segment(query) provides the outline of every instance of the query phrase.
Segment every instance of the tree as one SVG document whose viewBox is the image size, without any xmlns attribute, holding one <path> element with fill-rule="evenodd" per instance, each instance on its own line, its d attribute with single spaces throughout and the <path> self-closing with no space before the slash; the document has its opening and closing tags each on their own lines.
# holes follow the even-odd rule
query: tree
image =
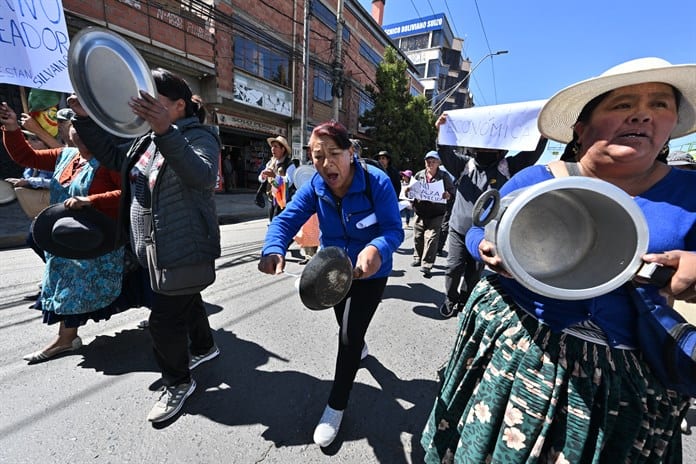
<svg viewBox="0 0 696 464">
<path fill-rule="evenodd" d="M 365 133 L 371 140 L 365 149 L 364 156 L 373 156 L 381 150 L 387 150 L 392 158 L 392 163 L 400 169 L 421 169 L 423 165 L 423 158 L 426 152 L 432 150 L 437 133 L 434 126 L 435 118 L 424 96 L 411 96 L 407 73 L 407 64 L 392 47 L 388 47 L 385 51 L 384 59 L 376 71 L 376 88 L 371 85 L 366 85 L 366 91 L 374 104 L 373 108 L 365 113 L 360 120 L 361 124 L 369 128 Z"/>
</svg>

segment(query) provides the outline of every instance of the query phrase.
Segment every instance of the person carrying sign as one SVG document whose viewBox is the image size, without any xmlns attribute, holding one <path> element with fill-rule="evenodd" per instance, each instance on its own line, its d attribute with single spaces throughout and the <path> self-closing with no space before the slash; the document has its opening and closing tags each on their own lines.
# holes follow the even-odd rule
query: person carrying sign
<svg viewBox="0 0 696 464">
<path fill-rule="evenodd" d="M 415 212 L 414 229 L 414 259 L 412 263 L 413 267 L 421 266 L 421 271 L 426 278 L 431 277 L 431 270 L 437 256 L 439 236 L 443 219 L 447 210 L 446 202 L 455 192 L 455 188 L 449 176 L 440 169 L 440 157 L 436 151 L 431 151 L 425 154 L 425 169 L 415 173 L 414 180 L 421 185 L 411 185 L 407 190 L 407 195 L 413 196 L 413 208 Z M 442 187 L 438 188 L 430 188 L 439 182 Z"/>
<path fill-rule="evenodd" d="M 445 275 L 445 299 L 440 308 L 441 316 L 451 317 L 461 310 L 471 291 L 480 278 L 481 265 L 466 251 L 464 238 L 472 223 L 472 212 L 474 203 L 483 192 L 491 188 L 499 189 L 512 175 L 524 168 L 535 164 L 545 149 L 547 142 L 546 138 L 541 137 L 534 151 L 525 151 L 511 157 L 506 157 L 507 151 L 503 150 L 480 148 L 469 148 L 470 154 L 462 155 L 458 153 L 457 147 L 438 145 L 438 153 L 444 166 L 457 180 L 456 196 L 449 221 L 447 268 Z M 447 114 L 442 114 L 435 123 L 438 130 L 447 120 Z M 459 291 L 464 279 L 464 291 Z"/>
</svg>

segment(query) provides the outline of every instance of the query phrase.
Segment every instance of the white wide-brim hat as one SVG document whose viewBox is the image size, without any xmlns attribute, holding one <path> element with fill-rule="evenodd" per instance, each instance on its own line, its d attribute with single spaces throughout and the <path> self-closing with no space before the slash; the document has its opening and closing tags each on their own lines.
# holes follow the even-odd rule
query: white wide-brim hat
<svg viewBox="0 0 696 464">
<path fill-rule="evenodd" d="M 679 103 L 678 122 L 671 135 L 673 139 L 696 132 L 696 64 L 673 65 L 660 58 L 649 57 L 632 60 L 613 67 L 598 76 L 574 84 L 558 92 L 548 100 L 541 110 L 538 119 L 538 129 L 545 137 L 564 143 L 570 142 L 573 137 L 573 127 L 584 106 L 594 98 L 609 91 L 622 87 L 651 82 L 666 83 L 678 89 L 682 97 Z"/>
</svg>

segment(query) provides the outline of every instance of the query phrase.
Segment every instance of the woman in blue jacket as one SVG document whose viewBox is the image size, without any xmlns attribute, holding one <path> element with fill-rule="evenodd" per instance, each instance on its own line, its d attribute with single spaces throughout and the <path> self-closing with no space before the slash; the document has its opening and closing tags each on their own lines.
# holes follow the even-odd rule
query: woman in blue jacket
<svg viewBox="0 0 696 464">
<path fill-rule="evenodd" d="M 322 247 L 337 246 L 346 251 L 354 267 L 354 280 L 346 297 L 334 307 L 335 316 L 341 330 L 334 381 L 327 405 L 314 433 L 314 442 L 323 447 L 330 445 L 337 435 L 360 362 L 367 354 L 364 336 L 380 301 L 392 267 L 392 255 L 402 242 L 404 237 L 397 200 L 389 179 L 384 172 L 360 162 L 354 152 L 346 128 L 339 123 L 332 121 L 317 126 L 312 133 L 309 144 L 312 160 L 317 173 L 297 191 L 285 210 L 269 225 L 258 270 L 270 274 L 279 274 L 283 272 L 287 247 L 301 227 L 314 213 L 318 215 Z M 364 227 L 358 223 L 373 214 L 377 221 Z M 360 309 L 351 311 L 351 307 Z"/>
</svg>

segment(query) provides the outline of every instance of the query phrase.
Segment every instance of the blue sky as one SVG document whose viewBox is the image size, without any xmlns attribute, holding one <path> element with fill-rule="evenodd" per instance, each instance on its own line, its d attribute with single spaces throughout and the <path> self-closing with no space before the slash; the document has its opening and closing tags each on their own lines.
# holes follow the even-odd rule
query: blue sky
<svg viewBox="0 0 696 464">
<path fill-rule="evenodd" d="M 656 56 L 675 64 L 696 63 L 696 0 L 585 0 L 577 3 L 558 0 L 386 0 L 384 25 L 445 12 L 456 36 L 464 38 L 464 55 L 474 64 L 488 53 L 508 49 L 508 54 L 486 58 L 473 73 L 471 87 L 477 105 L 488 105 L 545 99 L 566 86 L 601 73 L 614 65 L 636 58 Z M 692 141 L 696 149 L 696 136 L 692 135 L 676 141 L 678 145 Z M 371 0 L 359 0 L 366 10 L 371 11 Z"/>
</svg>

